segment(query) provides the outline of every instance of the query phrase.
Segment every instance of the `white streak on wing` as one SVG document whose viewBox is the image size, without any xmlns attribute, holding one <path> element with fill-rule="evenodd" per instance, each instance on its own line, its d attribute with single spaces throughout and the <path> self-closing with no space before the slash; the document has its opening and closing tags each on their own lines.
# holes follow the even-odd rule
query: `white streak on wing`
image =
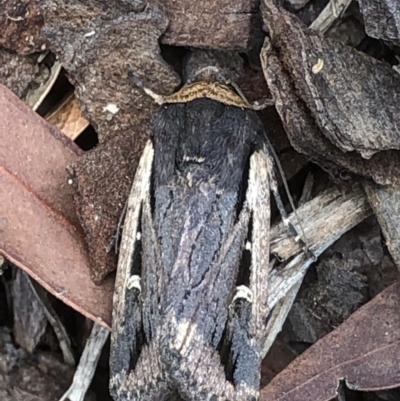
<svg viewBox="0 0 400 401">
<path fill-rule="evenodd" d="M 130 289 L 137 288 L 140 292 L 141 290 L 140 275 L 132 275 L 129 280 L 127 288 Z"/>
<path fill-rule="evenodd" d="M 174 340 L 173 344 L 173 348 L 179 350 L 181 354 L 186 354 L 197 332 L 197 324 L 189 321 L 190 320 L 185 320 L 180 323 L 177 323 L 176 326 L 177 333 Z"/>
<path fill-rule="evenodd" d="M 250 288 L 244 285 L 243 285 L 236 287 L 236 293 L 232 301 L 233 304 L 237 299 L 244 299 L 251 303 L 252 303 L 253 297 L 252 290 L 251 292 Z"/>
</svg>

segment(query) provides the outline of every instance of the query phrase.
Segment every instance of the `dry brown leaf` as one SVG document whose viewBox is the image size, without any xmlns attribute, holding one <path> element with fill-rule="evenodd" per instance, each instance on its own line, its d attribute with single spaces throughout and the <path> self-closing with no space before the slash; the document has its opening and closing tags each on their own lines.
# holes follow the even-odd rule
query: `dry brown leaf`
<svg viewBox="0 0 400 401">
<path fill-rule="evenodd" d="M 335 330 L 316 343 L 294 361 L 283 371 L 274 378 L 269 385 L 262 390 L 261 400 L 268 401 L 302 401 L 306 400 L 321 401 L 327 401 L 333 399 L 336 395 L 336 390 L 340 381 L 344 379 L 349 388 L 361 391 L 372 391 L 392 388 L 400 385 L 400 321 L 399 309 L 400 301 L 400 283 L 393 285 L 385 290 L 361 308 Z"/>
<path fill-rule="evenodd" d="M 73 209 L 73 191 L 68 182 L 67 165 L 77 160 L 81 152 L 75 144 L 43 120 L 6 88 L 0 85 L 0 107 L 2 114 L 0 121 L 0 253 L 28 273 L 52 293 L 63 301 L 95 321 L 104 325 L 109 322 L 113 289 L 111 279 L 101 287 L 95 286 L 90 280 L 88 259 L 82 233 Z"/>
</svg>

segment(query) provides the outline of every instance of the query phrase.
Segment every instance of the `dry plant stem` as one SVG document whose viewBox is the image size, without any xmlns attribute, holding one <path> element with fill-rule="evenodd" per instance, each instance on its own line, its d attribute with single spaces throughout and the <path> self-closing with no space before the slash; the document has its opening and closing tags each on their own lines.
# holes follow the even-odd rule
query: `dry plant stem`
<svg viewBox="0 0 400 401">
<path fill-rule="evenodd" d="M 270 293 L 268 299 L 268 308 L 272 311 L 270 317 L 267 328 L 268 335 L 263 348 L 263 355 L 264 357 L 275 340 L 277 335 L 281 330 L 283 325 L 295 299 L 304 277 L 309 267 L 314 261 L 312 258 L 308 258 L 306 254 L 300 253 L 285 266 L 278 271 L 274 270 L 271 274 L 270 279 Z M 313 254 L 318 257 L 347 231 L 354 226 L 346 226 L 346 220 L 343 220 L 343 232 L 334 235 L 316 249 L 313 249 Z M 359 216 L 360 220 L 356 224 L 362 221 L 367 215 L 365 217 Z"/>
<path fill-rule="evenodd" d="M 275 340 L 277 336 L 282 329 L 284 323 L 291 308 L 303 281 L 302 278 L 288 290 L 286 295 L 277 303 L 275 308 L 272 310 L 271 315 L 268 322 L 267 329 L 268 335 L 263 347 L 262 354 L 263 359 L 268 352 Z"/>
<path fill-rule="evenodd" d="M 336 189 L 332 188 L 319 195 L 311 201 L 300 207 L 297 211 L 308 239 L 310 248 L 317 257 L 342 236 L 346 232 L 358 224 L 372 213 L 364 193 L 359 185 L 355 185 L 354 190 L 350 193 L 343 195 Z M 265 356 L 275 339 L 276 335 L 280 332 L 303 280 L 308 268 L 314 262 L 301 252 L 285 266 L 278 269 L 271 270 L 268 301 L 268 307 L 271 312 L 267 328 L 268 335 L 263 348 L 263 355 Z M 280 244 L 287 241 L 281 236 L 286 235 L 282 223 L 272 228 L 271 250 L 273 254 L 275 249 L 280 248 Z M 286 242 L 284 252 L 288 259 L 298 252 Z"/>
<path fill-rule="evenodd" d="M 349 6 L 352 0 L 330 0 L 330 1 L 321 13 L 313 22 L 309 27 L 313 29 L 318 30 L 324 33 L 328 30 L 335 21 L 337 19 L 344 13 Z"/>
<path fill-rule="evenodd" d="M 103 327 L 97 324 L 94 324 L 90 335 L 87 341 L 74 376 L 73 381 L 70 387 L 60 399 L 59 401 L 83 401 L 86 393 L 89 387 L 96 369 L 99 358 L 103 347 L 109 335 L 109 331 Z"/>
<path fill-rule="evenodd" d="M 16 343 L 29 353 L 33 352 L 39 343 L 46 329 L 48 322 L 42 303 L 38 298 L 36 293 L 31 288 L 30 277 L 22 269 L 16 268 L 12 268 L 14 275 L 10 288 L 11 302 L 9 305 L 12 306 L 13 326 L 13 335 Z M 38 289 L 43 293 L 44 289 Z"/>
<path fill-rule="evenodd" d="M 305 204 L 309 201 L 310 201 L 314 182 L 314 178 L 313 173 L 309 172 L 306 178 L 306 180 L 303 189 L 302 194 L 299 200 L 299 206 Z"/>
<path fill-rule="evenodd" d="M 309 242 L 310 249 L 313 251 L 321 247 L 334 236 L 341 236 L 349 229 L 359 223 L 364 218 L 372 212 L 366 197 L 360 185 L 354 185 L 351 191 L 343 194 L 336 188 L 331 188 L 297 209 L 297 213 L 302 224 L 304 231 Z M 276 255 L 282 260 L 286 260 L 298 253 L 300 249 L 297 244 L 293 241 L 285 230 L 282 223 L 280 223 L 272 227 L 271 234 L 271 253 Z M 296 220 L 292 214 L 289 218 L 296 227 Z"/>
<path fill-rule="evenodd" d="M 41 297 L 40 293 L 36 289 L 29 276 L 27 278 L 33 293 L 43 308 L 44 312 L 56 335 L 62 352 L 64 360 L 67 364 L 71 365 L 75 365 L 75 360 L 69 337 L 64 326 L 48 300 Z"/>
<path fill-rule="evenodd" d="M 263 351 L 263 356 L 264 358 L 275 340 L 278 333 L 280 332 L 299 290 L 303 280 L 303 276 L 289 289 L 282 299 L 278 301 L 272 311 L 268 321 L 267 330 L 268 336 L 264 344 Z M 311 197 L 311 192 L 313 187 L 314 179 L 313 174 L 309 171 L 304 185 L 301 197 L 299 201 L 299 205 L 302 205 L 309 201 Z M 305 265 L 304 261 L 302 260 L 296 265 Z M 273 271 L 273 267 L 272 264 L 270 270 Z"/>
</svg>

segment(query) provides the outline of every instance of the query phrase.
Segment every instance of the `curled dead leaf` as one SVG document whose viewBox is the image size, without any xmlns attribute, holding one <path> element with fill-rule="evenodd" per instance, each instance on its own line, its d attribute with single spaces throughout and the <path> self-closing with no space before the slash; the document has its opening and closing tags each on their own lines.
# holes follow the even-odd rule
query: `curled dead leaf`
<svg viewBox="0 0 400 401">
<path fill-rule="evenodd" d="M 25 270 L 48 290 L 63 301 L 98 323 L 107 325 L 110 318 L 113 286 L 111 278 L 99 288 L 91 282 L 89 271 L 89 261 L 82 233 L 73 208 L 73 191 L 68 182 L 67 165 L 77 160 L 81 152 L 72 141 L 48 124 L 6 88 L 0 85 L 0 107 L 2 111 L 2 117 L 0 121 L 0 198 L 0 253 L 19 267 Z"/>
</svg>

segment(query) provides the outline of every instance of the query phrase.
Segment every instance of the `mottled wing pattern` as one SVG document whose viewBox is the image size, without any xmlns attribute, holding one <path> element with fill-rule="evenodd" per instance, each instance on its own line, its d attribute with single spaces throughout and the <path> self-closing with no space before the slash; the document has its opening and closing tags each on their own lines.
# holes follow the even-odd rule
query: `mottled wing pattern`
<svg viewBox="0 0 400 401">
<path fill-rule="evenodd" d="M 198 99 L 188 103 L 163 105 L 154 117 L 152 142 L 147 144 L 138 168 L 129 201 L 119 259 L 114 302 L 111 366 L 111 390 L 116 401 L 140 400 L 149 401 L 163 400 L 172 392 L 178 392 L 186 401 L 227 400 L 248 401 L 258 399 L 261 357 L 268 311 L 267 304 L 267 281 L 269 265 L 270 183 L 272 163 L 262 141 L 264 133 L 262 125 L 255 113 L 208 99 Z M 251 242 L 251 266 L 243 283 L 238 283 L 239 268 L 247 239 Z M 142 250 L 140 270 L 133 267 L 139 243 Z M 138 242 L 139 226 L 143 238 Z"/>
</svg>

